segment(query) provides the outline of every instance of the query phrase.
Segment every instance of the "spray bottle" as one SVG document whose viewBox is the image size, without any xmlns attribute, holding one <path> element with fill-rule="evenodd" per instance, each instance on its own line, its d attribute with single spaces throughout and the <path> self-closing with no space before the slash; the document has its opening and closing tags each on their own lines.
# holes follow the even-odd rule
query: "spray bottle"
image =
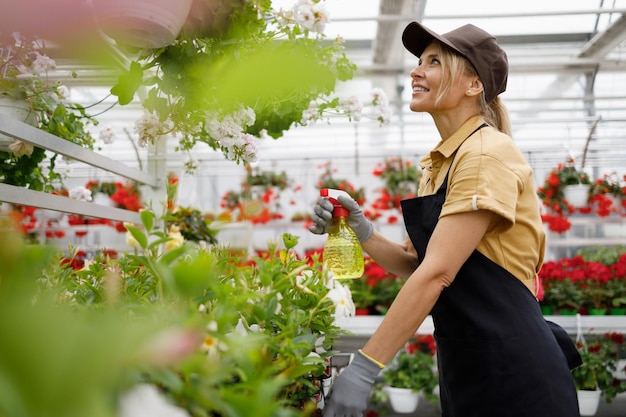
<svg viewBox="0 0 626 417">
<path fill-rule="evenodd" d="M 334 279 L 349 279 L 360 278 L 364 271 L 364 259 L 362 249 L 359 241 L 355 233 L 348 225 L 347 220 L 349 214 L 348 210 L 341 205 L 337 199 L 341 195 L 352 198 L 345 191 L 332 189 L 320 189 L 320 197 L 327 197 L 334 207 L 332 223 L 328 233 L 328 238 L 324 247 L 323 258 L 328 267 L 334 274 Z"/>
</svg>

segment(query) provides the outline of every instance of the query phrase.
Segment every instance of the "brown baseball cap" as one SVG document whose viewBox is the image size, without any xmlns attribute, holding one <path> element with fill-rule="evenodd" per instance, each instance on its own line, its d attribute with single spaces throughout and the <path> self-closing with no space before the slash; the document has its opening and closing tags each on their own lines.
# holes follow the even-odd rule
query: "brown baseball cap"
<svg viewBox="0 0 626 417">
<path fill-rule="evenodd" d="M 471 24 L 467 24 L 442 35 L 436 33 L 417 22 L 412 22 L 404 29 L 402 40 L 405 48 L 419 58 L 431 40 L 438 40 L 467 59 L 474 67 L 484 86 L 485 98 L 488 103 L 501 93 L 505 91 L 508 77 L 508 61 L 506 53 L 500 48 L 494 36 Z"/>
</svg>

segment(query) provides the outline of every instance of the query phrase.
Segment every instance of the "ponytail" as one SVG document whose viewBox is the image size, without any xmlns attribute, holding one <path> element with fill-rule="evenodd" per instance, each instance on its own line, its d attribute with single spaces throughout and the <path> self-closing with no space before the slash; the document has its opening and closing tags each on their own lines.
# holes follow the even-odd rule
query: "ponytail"
<svg viewBox="0 0 626 417">
<path fill-rule="evenodd" d="M 512 132 L 508 110 L 500 98 L 501 97 L 497 97 L 488 104 L 484 100 L 484 93 L 482 99 L 482 106 L 481 114 L 487 123 L 495 127 L 500 131 L 512 137 Z"/>
</svg>

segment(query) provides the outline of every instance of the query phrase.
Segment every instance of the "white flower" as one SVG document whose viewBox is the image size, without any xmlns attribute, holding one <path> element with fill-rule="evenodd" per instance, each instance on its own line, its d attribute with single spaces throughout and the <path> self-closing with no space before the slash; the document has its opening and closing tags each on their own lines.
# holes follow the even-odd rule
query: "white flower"
<svg viewBox="0 0 626 417">
<path fill-rule="evenodd" d="M 297 24 L 301 26 L 306 29 L 311 30 L 314 24 L 315 17 L 312 8 L 312 4 L 308 1 L 299 1 L 293 8 L 293 14 Z"/>
<path fill-rule="evenodd" d="M 169 230 L 168 235 L 169 240 L 165 244 L 165 250 L 168 251 L 175 249 L 183 245 L 185 240 L 177 226 L 172 225 Z"/>
<path fill-rule="evenodd" d="M 221 118 L 217 113 L 207 113 L 204 126 L 205 132 L 217 142 L 227 158 L 231 160 L 242 160 L 246 162 L 256 162 L 257 158 L 257 149 L 256 138 L 252 135 L 245 133 L 245 126 L 252 125 L 255 121 L 256 116 L 252 108 L 245 107 Z"/>
<path fill-rule="evenodd" d="M 371 93 L 372 93 L 373 98 L 372 100 L 372 104 L 377 105 L 388 105 L 389 103 L 388 99 L 385 92 L 382 89 L 378 88 L 373 88 Z"/>
<path fill-rule="evenodd" d="M 309 106 L 302 114 L 302 118 L 301 122 L 305 125 L 310 124 L 308 123 L 313 123 L 320 119 L 319 108 L 318 104 L 314 101 L 312 101 Z"/>
<path fill-rule="evenodd" d="M 140 247 L 140 244 L 130 232 L 126 232 L 125 240 L 127 245 L 128 246 L 135 249 Z"/>
<path fill-rule="evenodd" d="M 324 33 L 325 26 L 329 19 L 329 15 L 328 11 L 322 3 L 314 3 L 309 0 L 300 0 L 292 9 L 293 16 L 297 24 L 307 30 L 318 33 Z"/>
<path fill-rule="evenodd" d="M 254 124 L 256 119 L 256 115 L 253 109 L 249 107 L 245 107 L 237 111 L 233 115 L 233 119 L 239 122 L 240 125 L 245 126 L 250 126 Z"/>
<path fill-rule="evenodd" d="M 331 287 L 330 291 L 327 293 L 327 297 L 335 304 L 335 319 L 352 316 L 355 314 L 355 307 L 350 290 L 348 287 L 341 284 L 336 280 L 332 279 L 329 284 Z"/>
<path fill-rule="evenodd" d="M 388 99 L 385 93 L 382 89 L 376 88 L 372 90 L 373 99 L 372 100 L 372 104 L 374 107 L 373 111 L 376 119 L 382 124 L 389 124 L 391 117 L 391 111 Z"/>
<path fill-rule="evenodd" d="M 363 109 L 363 106 L 360 100 L 356 96 L 352 96 L 348 98 L 341 100 L 340 108 L 346 113 L 350 120 L 360 121 Z"/>
<path fill-rule="evenodd" d="M 257 152 L 258 150 L 256 137 L 250 134 L 244 134 L 242 138 L 244 141 L 244 145 L 242 151 L 242 159 L 245 161 L 250 163 L 257 162 Z"/>
<path fill-rule="evenodd" d="M 37 53 L 37 56 L 32 65 L 32 69 L 34 74 L 38 75 L 47 73 L 47 72 L 56 69 L 56 62 L 48 56 Z"/>
<path fill-rule="evenodd" d="M 57 86 L 56 91 L 57 95 L 61 101 L 66 101 L 70 96 L 70 91 L 68 87 L 64 85 L 61 85 Z"/>
<path fill-rule="evenodd" d="M 112 127 L 108 126 L 107 126 L 103 128 L 102 128 L 99 133 L 99 139 L 103 141 L 106 144 L 111 144 L 115 141 L 116 137 L 115 131 L 114 131 Z"/>
<path fill-rule="evenodd" d="M 136 121 L 135 126 L 135 131 L 139 137 L 139 142 L 140 146 L 145 147 L 149 143 L 154 143 L 156 139 L 172 130 L 173 124 L 169 119 L 164 122 L 161 122 L 157 114 L 153 112 L 144 112 L 141 118 Z"/>
<path fill-rule="evenodd" d="M 119 417 L 190 417 L 186 410 L 170 404 L 160 391 L 155 386 L 148 384 L 138 384 L 122 396 L 120 400 Z"/>
<path fill-rule="evenodd" d="M 31 156 L 34 150 L 34 145 L 24 142 L 20 140 L 14 140 L 8 147 L 15 156 L 18 157 L 26 155 Z"/>
<path fill-rule="evenodd" d="M 320 34 L 324 32 L 326 24 L 329 20 L 329 13 L 324 4 L 320 3 L 316 3 L 318 4 L 313 5 L 312 9 L 314 16 L 314 23 L 311 29 L 312 31 Z"/>
<path fill-rule="evenodd" d="M 84 201 L 88 202 L 92 201 L 92 191 L 84 187 L 80 186 L 78 186 L 71 188 L 68 193 L 69 197 L 69 198 L 80 201 Z"/>
<path fill-rule="evenodd" d="M 217 323 L 214 320 L 207 325 L 207 331 L 210 332 L 206 334 L 204 338 L 201 346 L 201 350 L 206 353 L 209 358 L 213 359 L 218 357 L 220 351 L 226 351 L 228 346 L 216 337 L 209 333 L 216 333 L 218 329 Z"/>
<path fill-rule="evenodd" d="M 244 336 L 248 335 L 248 330 L 257 333 L 261 331 L 260 325 L 256 324 L 248 325 L 243 318 L 239 318 L 238 322 L 235 328 L 235 333 L 241 336 Z"/>
</svg>

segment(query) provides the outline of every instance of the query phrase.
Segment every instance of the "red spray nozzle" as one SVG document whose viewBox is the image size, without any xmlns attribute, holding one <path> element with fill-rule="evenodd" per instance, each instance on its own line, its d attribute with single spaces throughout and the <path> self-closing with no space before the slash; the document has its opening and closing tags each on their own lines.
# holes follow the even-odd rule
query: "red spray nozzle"
<svg viewBox="0 0 626 417">
<path fill-rule="evenodd" d="M 334 205 L 333 217 L 346 217 L 349 215 L 349 211 L 340 204 L 338 200 L 339 196 L 351 197 L 348 193 L 342 190 L 331 189 L 327 188 L 321 188 L 320 191 L 320 196 L 328 198 L 330 202 Z"/>
</svg>

